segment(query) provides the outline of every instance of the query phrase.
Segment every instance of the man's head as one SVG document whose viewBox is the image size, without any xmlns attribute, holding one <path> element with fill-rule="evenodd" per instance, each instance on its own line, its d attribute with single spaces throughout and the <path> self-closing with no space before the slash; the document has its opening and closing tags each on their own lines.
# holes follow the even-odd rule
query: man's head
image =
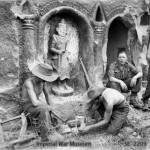
<svg viewBox="0 0 150 150">
<path fill-rule="evenodd" d="M 39 81 L 44 81 L 51 82 L 55 81 L 58 77 L 58 73 L 55 71 L 53 69 L 50 65 L 43 63 L 39 64 L 38 64 L 34 67 L 33 68 L 31 71 L 37 78 Z"/>
<path fill-rule="evenodd" d="M 90 103 L 91 102 L 102 94 L 102 92 L 106 89 L 103 85 L 99 84 L 95 84 L 91 86 L 87 91 L 88 92 L 85 92 L 82 98 L 85 103 Z"/>
<path fill-rule="evenodd" d="M 125 51 L 120 51 L 119 53 L 118 51 L 117 58 L 119 63 L 121 64 L 125 64 L 125 63 L 127 60 L 127 55 Z"/>
</svg>

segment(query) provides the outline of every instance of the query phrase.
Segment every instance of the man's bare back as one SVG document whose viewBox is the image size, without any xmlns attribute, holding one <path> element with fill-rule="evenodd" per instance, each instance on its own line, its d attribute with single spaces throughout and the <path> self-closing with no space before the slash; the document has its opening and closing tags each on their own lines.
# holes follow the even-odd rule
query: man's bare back
<svg viewBox="0 0 150 150">
<path fill-rule="evenodd" d="M 103 120 L 100 121 L 95 124 L 89 125 L 79 130 L 82 133 L 84 133 L 98 129 L 103 126 L 108 125 L 108 127 L 107 132 L 113 134 L 119 131 L 120 127 L 121 128 L 125 121 L 128 113 L 129 111 L 128 105 L 125 100 L 125 98 L 121 93 L 114 89 L 108 88 L 101 90 L 97 85 L 97 90 L 96 88 L 94 89 L 93 87 L 93 89 L 95 93 L 99 91 L 99 101 L 104 104 L 105 110 L 102 110 L 100 106 L 102 106 L 99 102 L 99 106 L 97 106 L 97 109 L 101 109 L 98 111 L 103 111 Z M 94 104 L 94 101 L 91 96 L 91 99 L 94 105 L 98 105 L 96 104 L 98 103 Z M 85 110 L 86 112 L 88 108 L 87 109 L 85 106 Z M 87 107 L 88 107 L 88 105 L 87 103 Z M 117 112 L 120 111 L 120 113 Z M 92 108 L 94 108 L 93 106 Z M 92 111 L 91 109 L 90 111 Z"/>
<path fill-rule="evenodd" d="M 35 118 L 38 120 L 37 127 L 39 134 L 40 132 L 39 136 L 41 137 L 41 141 L 48 141 L 49 139 L 49 132 L 51 128 L 51 126 L 55 125 L 57 122 L 57 120 L 52 116 L 52 112 L 54 114 L 51 105 L 50 107 L 51 101 L 50 95 L 49 93 L 49 89 L 52 84 L 52 82 L 56 80 L 58 78 L 58 74 L 53 72 L 53 68 L 50 65 L 46 64 L 42 63 L 44 64 L 37 64 L 37 65 L 33 67 L 31 71 L 34 76 L 27 79 L 24 83 L 22 89 L 21 97 L 22 105 L 23 110 L 26 115 L 28 114 L 28 117 L 31 122 L 34 121 L 31 119 Z M 40 94 L 41 96 L 42 92 L 45 97 L 44 99 L 41 99 Z"/>
<path fill-rule="evenodd" d="M 107 106 L 109 104 L 113 106 L 121 104 L 124 100 L 125 102 L 125 98 L 121 93 L 114 89 L 108 88 L 107 88 L 103 91 L 102 96 L 104 98 L 103 102 L 104 100 L 104 103 L 107 103 Z"/>
<path fill-rule="evenodd" d="M 22 99 L 26 101 L 30 101 L 31 99 L 28 92 L 28 88 L 33 88 L 34 91 L 36 95 L 37 99 L 39 99 L 39 97 L 43 90 L 43 82 L 36 83 L 34 80 L 34 77 L 27 79 L 23 85 L 22 90 Z"/>
<path fill-rule="evenodd" d="M 45 81 L 35 76 L 36 77 L 32 77 L 28 79 L 27 79 L 23 85 L 22 92 L 22 101 L 26 102 L 28 101 L 33 102 L 31 103 L 35 106 L 47 105 L 48 106 L 47 104 L 49 104 L 51 100 L 50 99 L 46 85 Z M 44 93 L 46 100 L 46 104 L 45 101 L 41 101 L 39 98 L 39 97 L 42 92 Z"/>
</svg>

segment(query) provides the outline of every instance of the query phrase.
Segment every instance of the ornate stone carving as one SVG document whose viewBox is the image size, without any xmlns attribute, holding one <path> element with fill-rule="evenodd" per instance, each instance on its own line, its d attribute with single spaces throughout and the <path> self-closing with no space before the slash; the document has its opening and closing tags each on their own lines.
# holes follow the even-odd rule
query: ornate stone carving
<svg viewBox="0 0 150 150">
<path fill-rule="evenodd" d="M 149 39 L 149 35 L 145 36 L 143 34 L 142 38 L 142 42 L 143 46 L 144 44 L 148 45 Z"/>
<path fill-rule="evenodd" d="M 110 12 L 106 13 L 106 17 L 108 21 L 109 20 L 115 16 L 115 15 L 119 14 L 124 13 L 125 9 L 125 6 L 121 5 L 122 6 L 118 6 L 112 9 Z"/>
<path fill-rule="evenodd" d="M 55 1 L 51 2 L 50 2 L 45 5 L 46 6 L 39 7 L 40 16 L 41 14 L 43 16 L 44 15 L 49 11 L 57 7 L 67 6 L 75 9 L 81 12 L 86 15 L 90 12 L 84 7 L 80 4 L 76 2 L 64 1 L 61 2 Z"/>
<path fill-rule="evenodd" d="M 17 18 L 24 19 L 30 19 L 38 17 L 39 15 L 38 9 L 37 9 L 32 0 L 17 0 L 15 4 L 11 9 L 11 11 L 15 14 L 13 15 Z"/>
<path fill-rule="evenodd" d="M 150 13 L 149 8 L 150 10 L 150 1 L 148 0 L 143 1 L 146 3 L 142 5 L 144 6 L 142 7 L 145 7 L 146 11 Z"/>
<path fill-rule="evenodd" d="M 56 30 L 58 34 L 54 34 L 53 37 L 53 39 L 50 47 L 51 57 L 51 62 L 49 63 L 52 63 L 54 68 L 56 69 L 59 74 L 59 79 L 57 80 L 52 88 L 53 93 L 57 95 L 63 96 L 67 96 L 73 94 L 74 89 L 67 85 L 67 80 L 71 79 L 70 78 L 71 67 L 70 63 L 72 64 L 78 60 L 78 49 L 74 49 L 76 45 L 72 45 L 72 47 L 69 47 L 70 43 L 69 45 L 70 42 L 75 42 L 72 40 L 76 40 L 76 39 L 72 37 L 76 35 L 76 32 L 73 33 L 73 31 L 75 31 L 72 26 L 67 26 L 67 24 L 63 18 L 58 24 L 58 28 L 57 26 Z M 77 43 L 78 45 L 78 41 L 76 41 Z"/>
<path fill-rule="evenodd" d="M 93 21 L 91 23 L 93 27 L 94 35 L 94 53 L 95 59 L 94 57 L 95 68 L 94 66 L 95 80 L 96 82 L 100 82 L 102 83 L 103 74 L 104 74 L 102 57 L 101 48 L 102 50 L 103 33 L 105 29 L 106 25 L 106 20 L 103 9 L 101 2 L 99 2 L 95 5 L 95 9 L 93 13 Z"/>
<path fill-rule="evenodd" d="M 98 24 L 95 24 L 94 27 L 94 33 L 100 35 L 102 35 L 103 31 L 105 30 L 103 29 L 107 26 L 102 22 Z"/>
<path fill-rule="evenodd" d="M 104 16 L 103 8 L 100 2 L 98 2 L 95 7 L 95 10 L 93 14 L 93 20 L 91 24 L 92 24 L 94 29 L 94 33 L 100 35 L 103 33 L 105 27 L 106 21 L 105 14 Z M 99 16 L 99 20 L 97 20 L 97 16 Z"/>
<path fill-rule="evenodd" d="M 102 54 L 100 50 L 102 49 L 103 36 L 103 32 L 104 32 L 106 26 L 104 22 L 101 22 L 97 24 L 94 24 L 94 47 L 95 59 L 94 57 L 95 63 L 95 78 L 96 82 L 102 82 L 103 74 L 104 74 L 103 65 L 104 65 L 102 59 Z"/>
<path fill-rule="evenodd" d="M 23 31 L 22 37 L 23 45 L 23 49 L 20 53 L 20 60 L 19 65 L 20 67 L 19 84 L 22 85 L 25 79 L 29 77 L 31 74 L 30 70 L 29 69 L 28 61 L 33 62 L 35 58 L 36 54 L 36 49 L 34 41 L 34 28 L 35 30 L 34 24 L 37 19 L 39 15 L 38 11 L 32 1 L 33 0 L 17 0 L 15 4 L 11 9 L 11 10 L 14 14 L 15 17 L 21 20 Z"/>
<path fill-rule="evenodd" d="M 132 61 L 138 69 L 142 71 L 142 67 L 143 65 L 147 65 L 146 57 L 147 45 L 148 42 L 147 37 L 144 38 L 142 44 L 140 42 L 137 35 L 137 31 L 136 31 L 135 27 L 133 27 L 129 29 L 128 34 L 128 41 L 127 41 L 130 54 L 130 61 Z"/>
<path fill-rule="evenodd" d="M 34 24 L 36 19 L 36 17 L 34 18 L 30 19 L 32 18 L 29 19 L 29 18 L 22 20 L 22 28 L 25 29 L 30 29 L 34 30 L 35 28 Z"/>
<path fill-rule="evenodd" d="M 14 14 L 15 17 L 20 19 L 21 20 L 23 24 L 22 25 L 23 29 L 28 29 L 26 28 L 33 29 L 34 29 L 34 24 L 39 15 L 38 9 L 35 6 L 32 0 L 17 0 L 15 4 L 11 9 L 11 10 Z"/>
</svg>

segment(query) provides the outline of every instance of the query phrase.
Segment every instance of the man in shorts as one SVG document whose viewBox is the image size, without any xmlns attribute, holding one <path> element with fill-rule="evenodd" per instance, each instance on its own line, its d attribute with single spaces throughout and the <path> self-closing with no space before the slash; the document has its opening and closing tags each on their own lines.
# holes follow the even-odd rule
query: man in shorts
<svg viewBox="0 0 150 150">
<path fill-rule="evenodd" d="M 87 133 L 91 131 L 99 130 L 103 127 L 107 127 L 107 131 L 105 131 L 109 134 L 113 134 L 114 135 L 118 133 L 118 132 L 122 127 L 126 121 L 127 116 L 129 111 L 129 106 L 126 101 L 124 96 L 121 93 L 114 89 L 104 87 L 98 84 L 96 84 L 89 88 L 87 92 L 83 95 L 83 99 L 86 105 L 85 106 L 85 113 L 86 117 L 91 116 L 97 111 L 100 115 L 102 119 L 102 120 L 94 124 L 85 126 L 86 127 L 79 129 L 80 133 Z"/>
<path fill-rule="evenodd" d="M 51 114 L 51 108 L 50 103 L 51 105 L 51 99 L 49 95 L 48 87 L 50 87 L 53 81 L 55 81 L 58 77 L 58 76 L 57 72 L 54 71 L 50 65 L 46 64 L 42 63 L 44 64 L 39 64 L 34 67 L 31 71 L 34 76 L 31 77 L 26 80 L 25 81 L 22 88 L 21 99 L 22 106 L 25 114 L 28 114 L 28 117 L 32 120 L 34 119 L 32 118 L 37 118 L 38 128 L 40 132 L 39 136 L 40 135 L 42 142 L 44 141 L 48 141 L 49 139 L 48 137 L 50 128 L 52 127 L 53 122 Z M 44 94 L 46 101 L 39 99 L 41 93 L 45 93 Z"/>
</svg>

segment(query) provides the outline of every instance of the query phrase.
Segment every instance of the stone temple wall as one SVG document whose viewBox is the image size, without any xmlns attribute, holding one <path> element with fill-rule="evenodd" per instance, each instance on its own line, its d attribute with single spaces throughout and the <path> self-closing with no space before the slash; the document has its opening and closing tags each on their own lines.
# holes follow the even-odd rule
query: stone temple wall
<svg viewBox="0 0 150 150">
<path fill-rule="evenodd" d="M 13 15 L 10 10 L 12 3 L 0 2 L 0 42 L 0 82 L 0 91 L 5 89 L 6 88 L 10 88 L 14 87 L 17 83 L 18 82 L 19 64 L 19 26 L 17 22 L 16 20 L 15 22 Z"/>
<path fill-rule="evenodd" d="M 0 115 L 2 118 L 4 117 L 9 118 L 16 115 L 21 112 L 19 106 L 18 108 L 19 92 L 18 86 L 19 80 L 19 53 L 20 49 L 19 45 L 20 39 L 20 31 L 21 25 L 15 18 L 11 11 L 11 6 L 13 5 L 13 1 L 0 1 Z M 1 114 L 4 109 L 6 110 L 6 114 L 2 117 Z"/>
<path fill-rule="evenodd" d="M 110 42 L 109 37 L 113 38 L 113 34 L 109 35 L 113 22 L 117 17 L 121 18 L 121 21 L 127 29 L 126 33 L 127 35 L 126 42 L 122 42 L 127 48 L 131 55 L 133 55 L 139 50 L 139 57 L 134 57 L 134 62 L 139 65 L 139 62 L 135 60 L 145 60 L 147 45 L 146 46 L 148 37 L 146 33 L 149 24 L 140 23 L 141 16 L 146 12 L 149 11 L 149 5 L 143 0 L 131 0 L 133 1 L 123 0 L 86 0 L 63 1 L 57 0 L 24 0 L 23 6 L 19 8 L 16 4 L 16 2 L 21 2 L 21 0 L 0 0 L 0 106 L 4 105 L 6 109 L 14 105 L 15 109 L 19 104 L 19 82 L 22 86 L 22 76 L 26 77 L 24 73 L 29 71 L 27 67 L 28 65 L 33 64 L 34 59 L 36 60 L 43 56 L 45 45 L 43 44 L 45 39 L 45 32 L 48 19 L 49 20 L 55 15 L 59 14 L 61 15 L 66 13 L 78 21 L 76 24 L 79 35 L 79 40 L 81 41 L 79 44 L 79 56 L 82 56 L 88 74 L 93 83 L 101 82 L 106 71 L 107 65 L 109 58 L 108 54 L 112 55 L 117 53 L 110 50 L 109 46 L 114 44 L 116 37 Z M 78 66 L 78 71 L 80 72 L 77 77 L 79 79 L 77 83 L 81 83 L 84 90 L 85 91 L 88 86 L 86 86 L 86 80 L 82 68 Z M 24 20 L 20 13 L 27 15 L 31 15 L 35 14 L 39 16 L 36 19 L 32 16 Z M 132 35 L 132 29 L 133 27 L 136 34 L 136 38 L 133 43 L 129 35 Z M 111 56 L 114 61 L 116 56 Z M 76 78 L 74 78 L 72 82 L 76 82 Z M 138 46 L 142 44 L 142 48 Z M 20 112 L 19 108 L 16 112 Z M 119 42 L 117 47 L 120 47 Z M 9 101 L 12 103 L 5 103 Z"/>
</svg>

